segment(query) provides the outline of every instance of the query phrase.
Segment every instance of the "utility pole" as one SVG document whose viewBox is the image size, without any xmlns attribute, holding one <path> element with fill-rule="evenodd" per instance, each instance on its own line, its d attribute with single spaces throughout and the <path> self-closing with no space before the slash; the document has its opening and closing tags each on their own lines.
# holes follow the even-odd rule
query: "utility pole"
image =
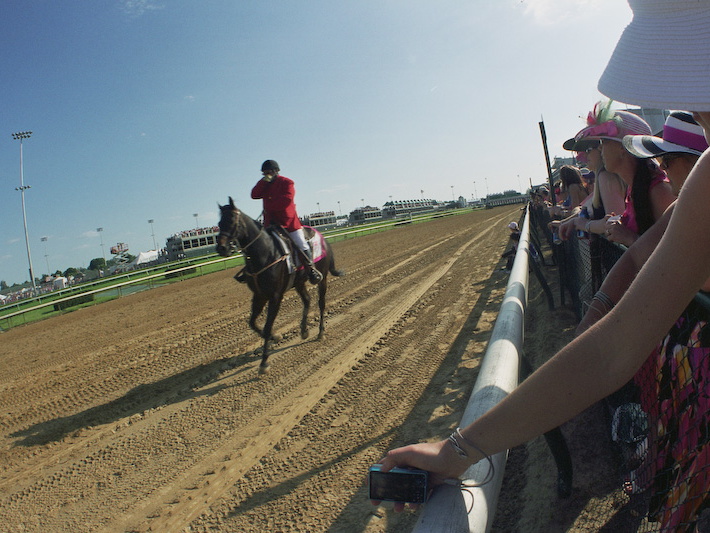
<svg viewBox="0 0 710 533">
<path fill-rule="evenodd" d="M 151 233 L 153 241 L 153 245 L 154 245 L 153 249 L 156 250 L 157 250 L 157 245 L 155 240 L 154 227 L 153 228 L 154 219 L 149 219 L 148 222 L 150 224 L 151 228 Z"/>
<path fill-rule="evenodd" d="M 32 133 L 31 131 L 12 133 L 13 140 L 20 140 L 20 186 L 15 189 L 21 192 L 21 196 L 23 220 L 27 254 L 29 266 L 29 272 L 32 288 L 33 297 L 37 291 L 31 256 L 27 224 L 25 201 L 25 190 L 32 188 L 28 185 L 24 185 L 23 168 L 23 139 L 31 138 L 30 137 Z"/>
</svg>

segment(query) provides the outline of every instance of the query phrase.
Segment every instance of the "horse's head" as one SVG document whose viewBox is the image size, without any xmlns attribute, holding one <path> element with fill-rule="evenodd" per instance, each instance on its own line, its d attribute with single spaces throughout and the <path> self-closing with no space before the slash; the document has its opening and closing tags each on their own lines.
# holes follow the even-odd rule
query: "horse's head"
<svg viewBox="0 0 710 533">
<path fill-rule="evenodd" d="M 240 217 L 241 213 L 234 203 L 232 197 L 229 197 L 229 204 L 222 206 L 218 204 L 221 214 L 218 225 L 220 232 L 217 238 L 216 252 L 223 257 L 229 257 L 235 250 L 235 243 L 238 238 Z"/>
</svg>

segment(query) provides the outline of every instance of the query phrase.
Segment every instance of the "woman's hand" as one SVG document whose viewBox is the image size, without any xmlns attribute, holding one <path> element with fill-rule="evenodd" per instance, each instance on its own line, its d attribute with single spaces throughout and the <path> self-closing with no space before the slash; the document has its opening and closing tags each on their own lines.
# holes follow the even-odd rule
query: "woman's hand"
<svg viewBox="0 0 710 533">
<path fill-rule="evenodd" d="M 471 465 L 471 461 L 459 456 L 447 440 L 436 442 L 414 444 L 392 450 L 379 462 L 382 466 L 382 471 L 388 471 L 395 467 L 413 467 L 430 472 L 429 481 L 431 485 L 441 485 L 448 479 L 458 479 L 467 469 Z M 394 506 L 395 512 L 401 512 L 405 507 L 404 503 L 396 502 Z M 379 501 L 372 500 L 373 505 L 379 505 Z"/>
<path fill-rule="evenodd" d="M 628 247 L 638 239 L 639 235 L 629 229 L 618 220 L 610 219 L 608 218 L 606 222 L 606 230 L 605 232 L 608 240 L 622 244 Z"/>
<path fill-rule="evenodd" d="M 559 235 L 560 239 L 564 240 L 568 240 L 575 235 L 577 228 L 576 224 L 579 217 L 575 217 L 566 220 L 561 223 L 559 227 Z"/>
</svg>

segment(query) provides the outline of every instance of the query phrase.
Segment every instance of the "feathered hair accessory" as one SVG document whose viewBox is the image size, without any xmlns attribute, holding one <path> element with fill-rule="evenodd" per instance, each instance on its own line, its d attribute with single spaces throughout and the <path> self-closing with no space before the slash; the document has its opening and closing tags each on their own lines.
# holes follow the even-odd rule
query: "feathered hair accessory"
<svg viewBox="0 0 710 533">
<path fill-rule="evenodd" d="M 610 120 L 615 120 L 615 110 L 612 109 L 613 100 L 609 99 L 605 99 L 596 103 L 592 111 L 588 114 L 587 121 L 587 125 L 590 126 L 599 125 Z"/>
<path fill-rule="evenodd" d="M 623 121 L 620 117 L 616 115 L 616 110 L 612 109 L 613 100 L 608 99 L 597 102 L 594 106 L 593 110 L 588 114 L 587 121 L 587 127 L 580 131 L 575 138 L 577 140 L 587 137 L 593 136 L 616 137 L 619 135 L 619 128 L 623 125 Z"/>
</svg>

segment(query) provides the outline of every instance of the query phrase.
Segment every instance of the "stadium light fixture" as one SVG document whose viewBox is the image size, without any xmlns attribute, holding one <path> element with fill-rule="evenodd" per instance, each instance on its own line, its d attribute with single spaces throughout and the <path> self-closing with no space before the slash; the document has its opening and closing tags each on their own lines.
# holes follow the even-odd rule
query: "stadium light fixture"
<svg viewBox="0 0 710 533">
<path fill-rule="evenodd" d="M 157 251 L 157 247 L 155 239 L 154 229 L 153 225 L 154 221 L 154 219 L 149 219 L 148 222 L 150 224 L 151 228 L 151 233 L 153 241 L 153 245 L 154 245 L 153 249 Z"/>
<path fill-rule="evenodd" d="M 104 264 L 105 266 L 106 262 L 105 250 L 102 236 L 103 228 L 104 227 L 100 227 L 96 229 L 96 230 L 100 237 L 100 244 L 102 251 L 102 256 L 104 260 Z"/>
<path fill-rule="evenodd" d="M 46 262 L 47 270 L 47 274 L 51 276 L 51 272 L 48 259 L 47 246 L 47 242 L 48 238 L 47 236 L 43 236 L 42 238 L 41 236 L 41 242 L 44 242 L 44 249 L 45 253 L 44 255 Z"/>
<path fill-rule="evenodd" d="M 20 187 L 14 189 L 20 191 L 21 197 L 23 221 L 26 245 L 27 254 L 29 266 L 29 273 L 31 281 L 33 296 L 36 295 L 37 289 L 35 280 L 30 248 L 26 214 L 25 197 L 25 191 L 32 187 L 24 185 L 23 158 L 23 140 L 30 138 L 32 131 L 16 132 L 12 134 L 12 139 L 20 141 Z"/>
</svg>

